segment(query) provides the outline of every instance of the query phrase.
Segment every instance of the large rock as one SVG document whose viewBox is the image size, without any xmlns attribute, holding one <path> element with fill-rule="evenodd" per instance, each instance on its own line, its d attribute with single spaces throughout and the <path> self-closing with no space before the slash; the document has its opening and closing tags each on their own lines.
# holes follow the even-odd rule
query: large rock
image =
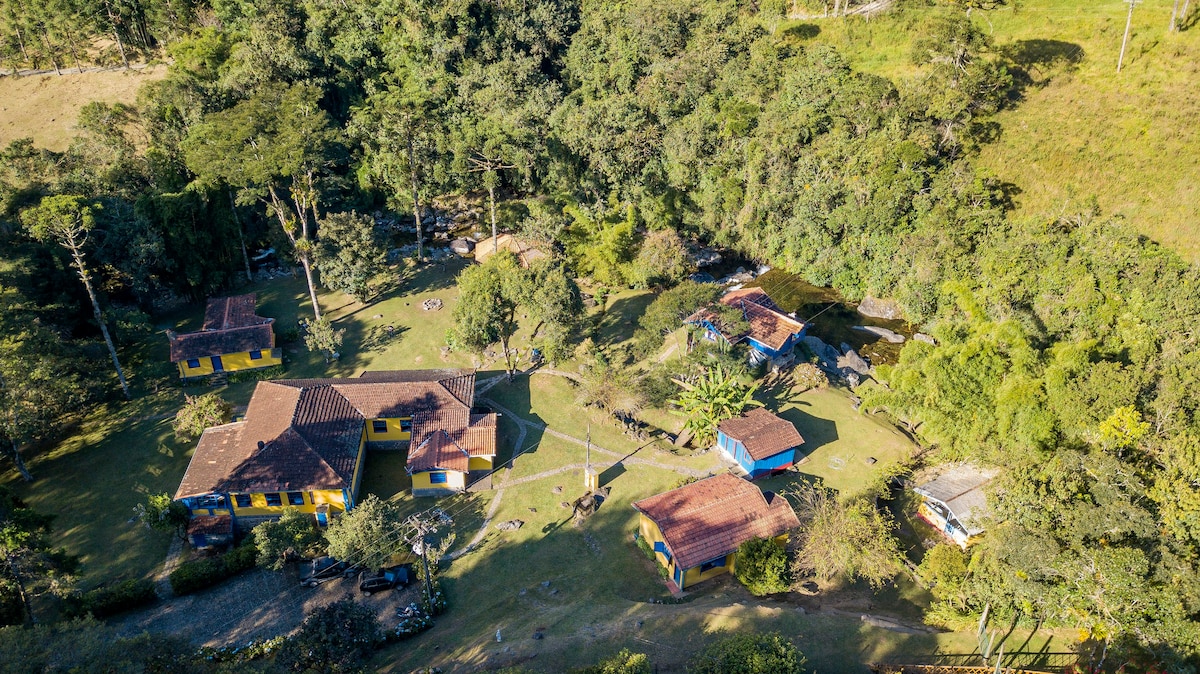
<svg viewBox="0 0 1200 674">
<path fill-rule="evenodd" d="M 458 254 L 463 255 L 467 254 L 473 251 L 475 247 L 475 243 L 464 238 L 460 238 L 450 242 L 450 249 Z"/>
<path fill-rule="evenodd" d="M 899 303 L 894 300 L 875 298 L 867 295 L 858 306 L 857 310 L 860 314 L 871 317 L 891 320 L 904 319 L 903 311 Z"/>
<path fill-rule="evenodd" d="M 858 354 L 852 349 L 848 349 L 846 353 L 837 359 L 837 366 L 841 369 L 848 369 L 860 375 L 870 375 L 870 365 Z"/>
<path fill-rule="evenodd" d="M 891 343 L 902 343 L 906 341 L 904 336 L 886 328 L 874 326 L 853 326 L 852 329 L 870 333 L 878 336 Z"/>
<path fill-rule="evenodd" d="M 923 333 L 919 333 L 913 334 L 913 339 L 919 341 L 927 343 L 931 345 L 936 345 L 937 343 L 934 337 Z"/>
<path fill-rule="evenodd" d="M 827 344 L 820 339 L 814 336 L 808 335 L 803 338 L 803 344 L 818 358 L 818 366 L 827 371 L 837 373 L 838 369 L 837 362 L 841 355 L 837 349 Z"/>
</svg>

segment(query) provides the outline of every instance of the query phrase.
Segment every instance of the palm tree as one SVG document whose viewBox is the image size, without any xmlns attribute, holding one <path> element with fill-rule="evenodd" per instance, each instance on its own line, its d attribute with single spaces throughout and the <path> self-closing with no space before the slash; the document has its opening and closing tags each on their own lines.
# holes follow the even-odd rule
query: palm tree
<svg viewBox="0 0 1200 674">
<path fill-rule="evenodd" d="M 675 412 L 686 417 L 685 430 L 693 435 L 699 445 L 703 446 L 715 441 L 717 427 L 720 422 L 738 416 L 747 406 L 762 406 L 762 403 L 752 398 L 759 385 L 745 387 L 728 374 L 719 363 L 703 374 L 695 384 L 674 380 L 684 389 L 677 399 L 670 402 L 678 408 Z"/>
</svg>

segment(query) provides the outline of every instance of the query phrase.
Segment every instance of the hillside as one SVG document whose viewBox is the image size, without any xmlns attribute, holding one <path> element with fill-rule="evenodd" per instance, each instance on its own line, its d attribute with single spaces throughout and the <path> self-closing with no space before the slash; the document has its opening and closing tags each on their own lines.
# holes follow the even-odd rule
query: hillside
<svg viewBox="0 0 1200 674">
<path fill-rule="evenodd" d="M 1200 239 L 1194 225 L 1200 217 L 1200 191 L 1195 182 L 1200 164 L 1200 27 L 1176 33 L 1166 32 L 1173 0 L 1146 0 L 1135 8 L 1132 33 L 1122 73 L 1115 71 L 1128 6 L 1120 2 L 1080 3 L 1069 0 L 1034 0 L 987 12 L 977 12 L 974 17 L 989 30 L 996 47 L 1022 66 L 1029 78 L 1018 102 L 995 117 L 1001 128 L 999 138 L 983 148 L 978 165 L 1016 188 L 1017 216 L 1052 217 L 1085 209 L 1094 196 L 1103 212 L 1122 214 L 1143 234 L 1173 248 L 1191 262 L 1200 261 Z M 835 45 L 853 59 L 855 66 L 903 82 L 914 76 L 908 61 L 909 47 L 932 8 L 910 7 L 868 20 L 813 20 L 819 31 L 815 39 Z M 1193 25 L 1199 8 L 1192 7 Z"/>
<path fill-rule="evenodd" d="M 6 146 L 14 140 L 24 137 L 32 137 L 38 146 L 58 151 L 65 150 L 75 132 L 74 125 L 80 108 L 91 101 L 134 103 L 139 88 L 143 83 L 165 77 L 167 68 L 163 65 L 155 65 L 137 71 L 115 70 L 86 70 L 82 73 L 64 70 L 62 75 L 50 74 L 27 75 L 20 78 L 7 76 L 0 79 L 0 146 Z"/>
</svg>

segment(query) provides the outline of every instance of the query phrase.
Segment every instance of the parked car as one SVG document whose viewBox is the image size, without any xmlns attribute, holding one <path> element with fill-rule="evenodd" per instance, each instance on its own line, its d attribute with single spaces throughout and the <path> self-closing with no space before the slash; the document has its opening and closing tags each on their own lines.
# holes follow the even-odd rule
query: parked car
<svg viewBox="0 0 1200 674">
<path fill-rule="evenodd" d="M 414 577 L 411 566 L 407 565 L 401 565 L 382 569 L 373 573 L 364 572 L 360 579 L 359 589 L 364 594 L 369 596 L 373 593 L 387 590 L 396 587 L 405 587 L 411 583 Z"/>
<path fill-rule="evenodd" d="M 320 557 L 312 561 L 309 574 L 300 583 L 305 587 L 314 587 L 328 581 L 353 575 L 355 569 L 348 564 L 329 557 Z"/>
</svg>

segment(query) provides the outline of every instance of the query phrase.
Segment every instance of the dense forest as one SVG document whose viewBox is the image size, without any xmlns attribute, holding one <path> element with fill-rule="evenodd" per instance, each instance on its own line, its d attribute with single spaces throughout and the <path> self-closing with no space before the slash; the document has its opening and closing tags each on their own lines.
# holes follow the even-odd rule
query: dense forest
<svg viewBox="0 0 1200 674">
<path fill-rule="evenodd" d="M 899 83 L 856 71 L 832 47 L 809 44 L 805 23 L 785 20 L 788 1 L 595 0 L 103 0 L 33 3 L 0 2 L 0 67 L 60 68 L 168 56 L 168 77 L 144 86 L 136 106 L 88 104 L 72 147 L 59 154 L 16 141 L 0 157 L 0 439 L 6 453 L 53 432 L 58 414 L 113 394 L 99 328 L 107 322 L 119 347 L 148 332 L 152 315 L 239 285 L 247 274 L 246 251 L 269 245 L 292 253 L 305 270 L 337 266 L 318 246 L 325 223 L 348 213 L 385 211 L 418 223 L 438 194 L 490 193 L 504 226 L 559 246 L 576 274 L 614 285 L 665 285 L 682 275 L 652 262 L 690 238 L 720 245 L 858 297 L 894 297 L 939 343 L 912 342 L 863 394 L 865 408 L 890 413 L 943 459 L 968 459 L 1005 468 L 988 535 L 968 556 L 940 557 L 931 622 L 961 626 L 985 612 L 1024 624 L 1077 627 L 1086 638 L 1184 670 L 1200 661 L 1200 365 L 1194 320 L 1200 313 L 1200 271 L 1096 209 L 1063 217 L 1013 218 L 1010 186 L 974 170 L 971 159 L 996 133 L 993 114 L 1018 102 L 1032 66 L 991 41 L 967 3 L 935 4 L 910 55 L 917 77 Z M 74 221 L 77 246 L 68 245 L 55 217 Z M 81 254 L 93 284 L 80 284 Z"/>
</svg>

